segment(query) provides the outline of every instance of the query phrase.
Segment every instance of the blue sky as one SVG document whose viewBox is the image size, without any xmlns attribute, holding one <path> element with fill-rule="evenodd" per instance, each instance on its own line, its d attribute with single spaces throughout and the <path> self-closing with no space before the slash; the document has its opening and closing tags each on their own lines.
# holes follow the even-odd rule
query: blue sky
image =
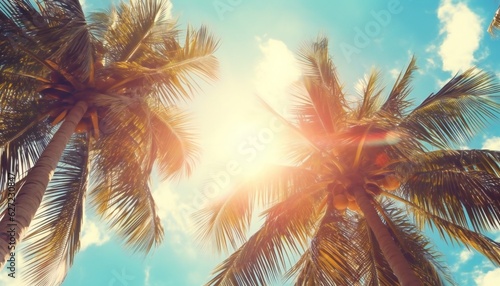
<svg viewBox="0 0 500 286">
<path fill-rule="evenodd" d="M 193 124 L 199 131 L 203 154 L 197 170 L 190 179 L 167 183 L 155 182 L 154 193 L 165 230 L 164 243 L 148 256 L 133 254 L 122 247 L 121 241 L 87 210 L 82 238 L 82 247 L 63 285 L 145 285 L 149 286 L 172 285 L 201 285 L 209 279 L 211 270 L 225 257 L 193 242 L 191 223 L 188 215 L 205 201 L 203 194 L 213 197 L 228 191 L 242 175 L 256 170 L 263 164 L 279 154 L 276 147 L 282 139 L 270 116 L 257 108 L 252 95 L 258 93 L 279 110 L 285 110 L 288 103 L 287 88 L 299 75 L 294 56 L 302 44 L 316 38 L 319 33 L 330 38 L 330 51 L 350 99 L 356 100 L 356 88 L 363 77 L 374 67 L 380 69 L 388 86 L 392 84 L 399 71 L 407 65 L 411 55 L 415 55 L 420 69 L 414 80 L 414 99 L 418 102 L 436 90 L 455 73 L 474 65 L 500 75 L 500 40 L 491 38 L 485 31 L 500 1 L 496 0 L 474 1 L 443 0 L 438 1 L 384 0 L 372 1 L 238 0 L 203 1 L 199 0 L 172 0 L 172 15 L 179 18 L 180 27 L 185 28 L 187 23 L 197 27 L 204 23 L 222 41 L 216 55 L 220 61 L 220 80 L 210 85 L 202 85 L 203 89 L 186 108 L 193 113 Z M 428 233 L 443 254 L 458 284 L 487 286 L 500 285 L 500 269 L 493 266 L 478 254 L 459 245 L 450 248 L 436 234 Z M 500 150 L 500 131 L 497 123 L 479 135 L 464 148 L 484 148 Z M 84 0 L 85 11 L 107 8 L 111 0 Z M 0 285 L 23 285 L 20 279 L 12 281 L 4 270 L 0 278 Z M 267 139 L 254 145 L 253 140 L 266 133 Z M 500 242 L 500 232 L 491 234 L 492 238 Z M 22 278 L 22 256 L 18 267 Z M 238 165 L 241 172 L 230 173 Z"/>
</svg>

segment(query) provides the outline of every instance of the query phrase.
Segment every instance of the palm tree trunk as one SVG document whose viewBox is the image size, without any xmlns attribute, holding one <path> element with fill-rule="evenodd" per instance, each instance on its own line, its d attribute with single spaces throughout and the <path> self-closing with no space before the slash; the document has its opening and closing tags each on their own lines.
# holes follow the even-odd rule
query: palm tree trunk
<svg viewBox="0 0 500 286">
<path fill-rule="evenodd" d="M 377 241 L 386 260 L 402 286 L 418 286 L 422 285 L 420 281 L 411 268 L 408 262 L 395 242 L 393 238 L 388 231 L 387 226 L 383 223 L 373 205 L 371 200 L 362 187 L 359 186 L 354 188 L 354 194 L 357 202 L 361 210 L 364 214 L 365 218 Z"/>
<path fill-rule="evenodd" d="M 56 168 L 62 154 L 79 121 L 81 120 L 88 107 L 86 102 L 80 101 L 72 108 L 64 121 L 34 166 L 28 173 L 26 177 L 26 181 L 19 191 L 15 199 L 15 203 L 14 216 L 9 215 L 8 210 L 4 215 L 0 222 L 0 271 L 3 267 L 11 252 L 15 252 L 15 246 L 23 237 L 40 205 L 46 189 Z M 17 261 L 17 257 L 13 256 L 8 259 L 14 257 Z"/>
</svg>

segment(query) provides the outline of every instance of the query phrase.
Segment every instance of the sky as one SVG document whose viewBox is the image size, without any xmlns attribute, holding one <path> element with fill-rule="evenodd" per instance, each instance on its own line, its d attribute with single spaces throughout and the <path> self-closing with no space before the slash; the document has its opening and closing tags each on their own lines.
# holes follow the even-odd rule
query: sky
<svg viewBox="0 0 500 286">
<path fill-rule="evenodd" d="M 231 187 L 246 174 L 259 170 L 266 163 L 279 157 L 278 146 L 283 137 L 273 117 L 258 107 L 254 95 L 259 94 L 275 108 L 285 114 L 289 103 L 289 87 L 300 75 L 295 56 L 300 47 L 323 34 L 330 39 L 330 50 L 340 78 L 350 99 L 357 100 L 356 91 L 365 75 L 375 67 L 381 71 L 388 88 L 393 84 L 399 72 L 406 67 L 412 55 L 416 56 L 419 69 L 413 81 L 413 98 L 417 103 L 439 88 L 456 73 L 475 66 L 500 75 L 500 41 L 485 32 L 500 2 L 496 0 L 473 1 L 457 0 L 423 1 L 399 0 L 353 1 L 309 0 L 209 0 L 172 0 L 171 15 L 179 19 L 179 27 L 207 25 L 214 35 L 220 39 L 220 46 L 216 53 L 220 63 L 219 81 L 201 85 L 202 89 L 185 108 L 192 113 L 193 125 L 198 132 L 203 151 L 197 170 L 191 178 L 173 182 L 160 182 L 153 180 L 153 191 L 165 231 L 164 243 L 148 255 L 134 254 L 124 248 L 121 241 L 87 209 L 81 240 L 82 245 L 63 285 L 167 286 L 200 285 L 208 281 L 212 270 L 227 254 L 218 254 L 194 241 L 192 223 L 189 215 L 209 199 L 230 191 Z M 442 254 L 458 285 L 500 286 L 500 268 L 492 265 L 479 254 L 460 245 L 449 246 L 433 233 L 427 233 Z M 500 150 L 500 131 L 496 122 L 462 148 L 482 148 Z M 22 285 L 23 260 L 20 252 L 18 277 L 13 281 L 4 269 L 0 276 L 0 285 Z M 111 0 L 84 0 L 83 4 L 86 12 L 110 7 Z M 500 242 L 500 232 L 491 233 L 490 237 Z"/>
</svg>

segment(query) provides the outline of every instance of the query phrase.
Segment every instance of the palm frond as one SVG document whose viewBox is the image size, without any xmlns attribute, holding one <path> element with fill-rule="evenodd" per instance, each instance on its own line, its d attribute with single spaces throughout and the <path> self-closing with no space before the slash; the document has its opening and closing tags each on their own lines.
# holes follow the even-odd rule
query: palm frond
<svg viewBox="0 0 500 286">
<path fill-rule="evenodd" d="M 406 99 L 412 90 L 410 84 L 412 77 L 414 73 L 417 69 L 416 63 L 416 59 L 413 55 L 404 73 L 400 73 L 388 97 L 380 109 L 384 114 L 401 117 L 405 109 L 410 106 L 411 102 Z"/>
<path fill-rule="evenodd" d="M 499 7 L 496 11 L 495 14 L 490 23 L 487 31 L 492 35 L 495 35 L 496 30 L 500 29 L 500 5 Z"/>
<path fill-rule="evenodd" d="M 276 166 L 265 171 L 265 174 L 260 174 L 240 183 L 233 192 L 211 203 L 203 209 L 197 212 L 194 217 L 198 230 L 198 239 L 203 242 L 213 243 L 218 251 L 227 251 L 229 247 L 236 248 L 238 244 L 245 241 L 246 233 L 250 225 L 254 207 L 264 207 L 270 204 L 281 200 L 300 190 L 303 187 L 311 185 L 315 177 L 311 172 L 296 167 Z M 254 177 L 260 177 L 257 182 Z"/>
<path fill-rule="evenodd" d="M 152 109 L 151 124 L 149 133 L 152 133 L 154 147 L 157 151 L 157 164 L 163 179 L 176 175 L 190 175 L 199 156 L 199 147 L 195 142 L 195 135 L 188 130 L 192 129 L 188 124 L 189 117 L 178 110 L 172 108 L 168 111 L 161 107 L 157 109 Z"/>
<path fill-rule="evenodd" d="M 466 227 L 461 226 L 439 216 L 427 211 L 423 208 L 413 203 L 395 195 L 390 193 L 385 195 L 401 202 L 407 205 L 408 209 L 414 215 L 418 228 L 423 229 L 426 225 L 432 230 L 436 229 L 439 233 L 442 239 L 448 242 L 463 244 L 468 249 L 473 248 L 480 253 L 487 257 L 491 261 L 500 266 L 500 243 L 493 240 L 480 233 L 471 230 Z"/>
<path fill-rule="evenodd" d="M 356 232 L 358 221 L 354 215 L 350 216 L 345 216 L 329 205 L 318 225 L 317 230 L 310 242 L 309 247 L 302 255 L 298 261 L 287 273 L 286 278 L 289 279 L 296 276 L 294 285 L 354 285 L 360 278 L 358 266 L 366 265 L 362 255 L 359 255 L 360 237 Z"/>
<path fill-rule="evenodd" d="M 359 224 L 360 242 L 360 248 L 367 249 L 365 255 L 361 255 L 361 257 L 366 258 L 365 263 L 361 263 L 358 270 L 361 274 L 362 279 L 366 285 L 372 285 L 376 286 L 383 285 L 398 285 L 398 279 L 390 269 L 390 266 L 385 257 L 383 256 L 382 251 L 372 231 L 366 223 Z M 366 261 L 370 261 L 367 264 Z"/>
<path fill-rule="evenodd" d="M 266 285 L 270 282 L 278 279 L 286 267 L 287 261 L 291 259 L 290 252 L 298 254 L 303 249 L 308 238 L 313 230 L 318 214 L 317 206 L 322 197 L 320 192 L 312 195 L 308 192 L 300 192 L 293 195 L 288 199 L 273 206 L 265 212 L 267 218 L 262 227 L 254 234 L 236 251 L 214 270 L 215 277 L 205 285 Z"/>
<path fill-rule="evenodd" d="M 14 172 L 22 177 L 34 164 L 38 159 L 50 140 L 52 127 L 47 120 L 35 121 L 33 117 L 29 116 L 29 113 L 21 115 L 17 113 L 12 113 L 2 112 L 2 117 L 0 117 L 0 144 L 0 185 L 6 186 L 8 172 Z"/>
<path fill-rule="evenodd" d="M 106 12 L 92 13 L 89 18 L 91 22 L 92 32 L 99 37 L 103 41 L 107 52 L 105 56 L 107 61 L 114 62 L 137 62 L 143 64 L 139 58 L 151 54 L 151 49 L 156 49 L 157 45 L 161 44 L 162 38 L 175 36 L 178 32 L 174 29 L 175 21 L 168 18 L 168 10 L 171 3 L 167 0 L 146 0 L 144 1 L 132 1 L 129 3 L 120 2 L 117 6 L 113 6 L 111 10 Z"/>
<path fill-rule="evenodd" d="M 381 76 L 380 71 L 373 70 L 368 77 L 363 80 L 362 99 L 361 103 L 356 110 L 355 115 L 358 120 L 371 117 L 375 112 L 379 110 L 380 106 L 379 100 L 382 90 L 380 87 L 380 78 Z"/>
<path fill-rule="evenodd" d="M 303 46 L 298 55 L 303 67 L 303 81 L 309 103 L 315 114 L 314 120 L 322 126 L 323 130 L 330 132 L 334 132 L 338 121 L 342 119 L 345 112 L 346 105 L 343 91 L 338 79 L 335 67 L 332 60 L 328 54 L 328 40 L 324 37 L 320 37 L 315 41 L 308 45 Z"/>
<path fill-rule="evenodd" d="M 485 127 L 489 120 L 496 118 L 500 109 L 500 104 L 496 101 L 500 88 L 495 76 L 491 74 L 473 69 L 469 69 L 461 74 L 455 76 L 437 93 L 430 96 L 402 120 L 400 127 L 407 129 L 415 138 L 429 143 L 437 147 L 444 148 L 454 144 L 464 144 L 468 142 L 476 132 Z"/>
<path fill-rule="evenodd" d="M 492 175 L 486 172 L 476 171 L 459 171 L 445 168 L 443 169 L 417 170 L 409 175 L 409 179 L 403 185 L 398 193 L 402 196 L 430 213 L 437 215 L 463 227 L 468 227 L 472 225 L 473 229 L 477 231 L 491 230 L 498 229 L 500 218 L 500 180 L 496 175 Z"/>
<path fill-rule="evenodd" d="M 494 176 L 500 176 L 500 151 L 477 149 L 471 149 L 469 150 L 439 150 L 423 153 L 415 154 L 407 161 L 400 162 L 395 167 L 398 172 L 407 173 L 422 171 L 443 170 L 452 170 L 466 172 L 472 171 L 485 172 Z"/>
<path fill-rule="evenodd" d="M 157 212 L 155 203 L 150 190 L 150 177 L 155 160 L 157 151 L 153 145 L 153 136 L 148 126 L 150 116 L 142 111 L 140 106 L 129 110 L 128 114 L 121 114 L 121 118 L 115 118 L 115 123 L 119 123 L 115 131 L 104 135 L 95 143 L 95 154 L 92 176 L 95 180 L 92 185 L 91 196 L 91 206 L 96 208 L 97 214 L 106 219 L 113 229 L 124 238 L 126 245 L 137 251 L 148 252 L 154 244 L 159 244 L 163 236 L 163 230 Z"/>
<path fill-rule="evenodd" d="M 62 283 L 67 272 L 73 263 L 74 257 L 80 246 L 80 234 L 82 225 L 84 200 L 87 187 L 89 152 L 88 138 L 84 135 L 74 135 L 63 154 L 58 167 L 44 197 L 41 207 L 36 216 L 25 242 L 27 246 L 25 250 L 25 258 L 27 263 L 26 276 L 30 283 L 38 283 L 46 285 Z"/>
<path fill-rule="evenodd" d="M 17 0 L 0 3 L 0 22 L 2 33 L 0 39 L 1 49 L 4 53 L 0 57 L 0 63 L 6 63 L 2 66 L 29 74 L 45 75 L 49 71 L 59 72 L 75 87 L 82 87 L 82 79 L 86 79 L 93 60 L 92 54 L 93 50 L 79 1 L 45 1 L 39 4 L 37 9 L 32 6 L 30 1 Z M 23 63 L 16 68 L 16 63 Z"/>
<path fill-rule="evenodd" d="M 42 16 L 48 22 L 46 26 L 38 29 L 36 34 L 45 50 L 52 52 L 47 55 L 49 59 L 58 64 L 61 69 L 73 75 L 78 78 L 80 82 L 86 81 L 89 77 L 94 64 L 94 44 L 79 0 L 54 0 L 50 1 L 45 1 L 39 6 Z"/>
<path fill-rule="evenodd" d="M 190 99 L 191 95 L 198 87 L 194 80 L 194 75 L 201 77 L 203 79 L 216 79 L 216 72 L 218 68 L 218 62 L 213 54 L 217 47 L 218 43 L 205 27 L 202 27 L 198 30 L 193 30 L 189 27 L 186 37 L 186 42 L 184 47 L 172 46 L 169 40 L 164 42 L 164 49 L 159 51 L 162 56 L 154 58 L 154 65 L 146 66 L 140 63 L 134 62 L 117 62 L 110 65 L 106 72 L 121 76 L 117 79 L 117 83 L 110 87 L 110 91 L 118 90 L 124 87 L 149 86 L 152 88 L 147 92 L 140 95 L 143 96 L 151 96 L 155 98 L 159 98 L 165 106 L 169 106 L 180 100 Z"/>
</svg>

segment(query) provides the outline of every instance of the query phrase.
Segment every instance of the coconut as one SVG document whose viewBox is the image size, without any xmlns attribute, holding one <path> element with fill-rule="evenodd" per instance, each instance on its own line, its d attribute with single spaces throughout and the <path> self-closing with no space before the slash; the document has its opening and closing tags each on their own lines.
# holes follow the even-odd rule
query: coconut
<svg viewBox="0 0 500 286">
<path fill-rule="evenodd" d="M 82 133 L 87 132 L 89 131 L 91 126 L 89 122 L 83 120 L 79 122 L 76 127 L 75 130 L 76 133 Z"/>
<path fill-rule="evenodd" d="M 346 209 L 348 206 L 349 201 L 348 200 L 346 195 L 343 194 L 333 195 L 333 205 L 336 209 L 341 211 Z"/>
<path fill-rule="evenodd" d="M 390 160 L 390 158 L 385 152 L 381 152 L 375 157 L 374 164 L 379 167 L 386 167 L 388 164 Z"/>
<path fill-rule="evenodd" d="M 348 202 L 348 206 L 347 207 L 351 210 L 357 212 L 361 212 L 360 208 L 359 206 L 355 200 L 353 200 Z"/>
<path fill-rule="evenodd" d="M 398 178 L 394 175 L 388 175 L 380 182 L 380 186 L 386 190 L 389 191 L 393 191 L 399 188 L 399 187 L 401 183 Z"/>
</svg>

